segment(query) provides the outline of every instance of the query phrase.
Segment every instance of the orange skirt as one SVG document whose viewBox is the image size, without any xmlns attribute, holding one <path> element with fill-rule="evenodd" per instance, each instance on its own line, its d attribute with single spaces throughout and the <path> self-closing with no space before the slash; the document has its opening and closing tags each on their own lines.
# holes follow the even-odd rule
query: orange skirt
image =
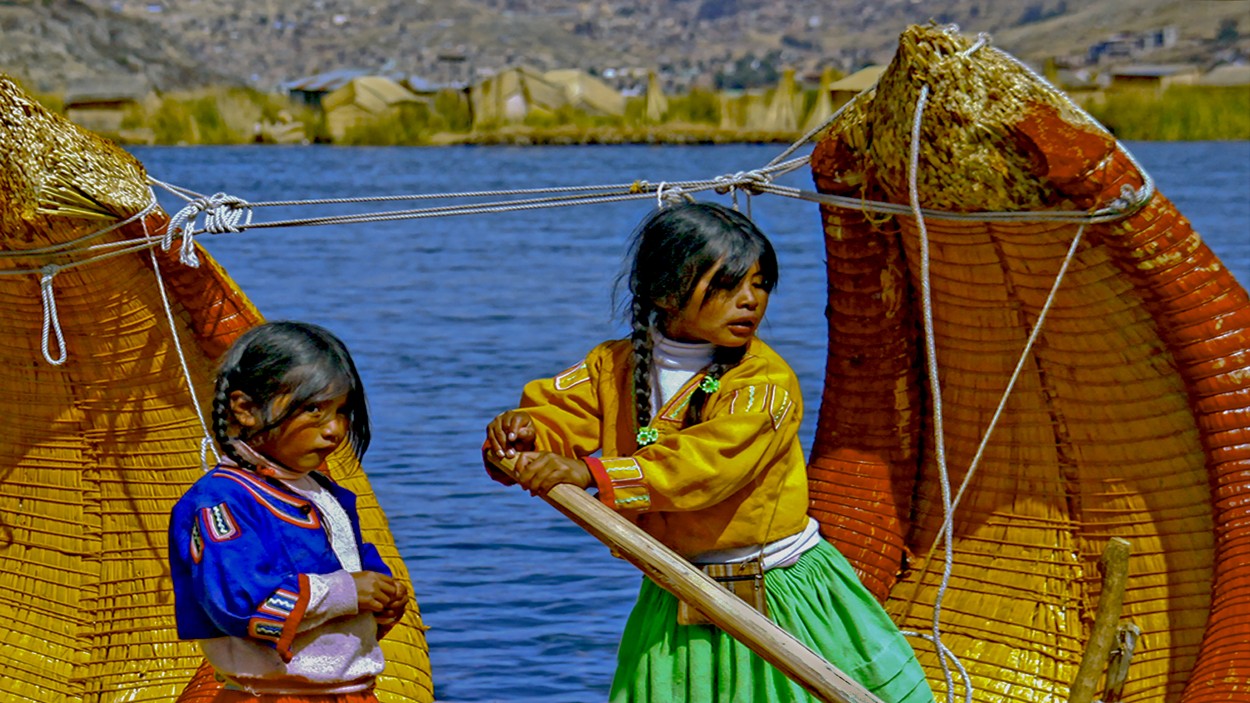
<svg viewBox="0 0 1250 703">
<path fill-rule="evenodd" d="M 194 675 L 177 700 L 177 703 L 379 703 L 372 690 L 358 692 L 337 694 L 266 694 L 257 696 L 246 691 L 225 688 L 225 684 L 217 679 L 215 671 L 208 662 L 204 661 Z"/>
</svg>

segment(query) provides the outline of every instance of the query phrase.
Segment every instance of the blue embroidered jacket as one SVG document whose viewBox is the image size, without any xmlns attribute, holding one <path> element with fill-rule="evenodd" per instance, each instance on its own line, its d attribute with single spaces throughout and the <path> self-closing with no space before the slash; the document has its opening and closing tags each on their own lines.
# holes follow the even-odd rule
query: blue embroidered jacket
<svg viewBox="0 0 1250 703">
<path fill-rule="evenodd" d="M 195 482 L 172 508 L 169 530 L 169 557 L 173 581 L 178 635 L 184 639 L 205 639 L 226 636 L 249 638 L 273 646 L 285 662 L 292 658 L 291 646 L 309 600 L 309 582 L 306 574 L 327 574 L 343 569 L 331 546 L 319 512 L 312 503 L 279 483 L 238 468 L 220 465 Z M 339 501 L 350 519 L 360 553 L 363 570 L 392 574 L 372 544 L 362 542 L 355 494 L 315 472 L 311 475 Z"/>
</svg>

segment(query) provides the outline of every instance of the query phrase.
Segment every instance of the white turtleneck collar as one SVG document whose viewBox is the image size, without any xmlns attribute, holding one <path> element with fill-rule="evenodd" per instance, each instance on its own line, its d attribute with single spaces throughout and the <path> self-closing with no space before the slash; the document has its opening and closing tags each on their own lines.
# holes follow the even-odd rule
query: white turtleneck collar
<svg viewBox="0 0 1250 703">
<path fill-rule="evenodd" d="M 657 330 L 652 329 L 652 357 L 651 400 L 653 416 L 658 413 L 660 408 L 694 376 L 710 364 L 715 353 L 715 346 L 710 343 L 687 343 L 669 339 Z"/>
</svg>

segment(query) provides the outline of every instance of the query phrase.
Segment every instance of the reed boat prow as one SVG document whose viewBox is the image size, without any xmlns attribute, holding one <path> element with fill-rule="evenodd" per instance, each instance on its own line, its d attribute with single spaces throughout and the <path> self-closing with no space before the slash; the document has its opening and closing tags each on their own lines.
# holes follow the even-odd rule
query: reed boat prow
<svg viewBox="0 0 1250 703">
<path fill-rule="evenodd" d="M 141 239 L 162 235 L 170 219 L 156 202 L 142 165 L 126 151 L 44 109 L 0 74 L 0 299 L 0 326 L 7 340 L 0 351 L 0 381 L 5 400 L 0 459 L 0 632 L 7 662 L 0 693 L 4 700 L 75 701 L 169 701 L 178 697 L 202 663 L 197 646 L 177 639 L 166 555 L 167 514 L 180 493 L 201 475 L 201 441 L 206 433 L 190 388 L 211 388 L 214 361 L 238 334 L 261 321 L 261 315 L 210 256 L 194 244 L 198 268 L 180 262 L 181 241 L 165 250 Z M 428 651 L 415 604 L 383 643 L 389 667 L 377 686 L 381 701 L 433 701 Z M 331 473 L 359 495 L 363 530 L 402 579 L 409 580 L 368 479 L 348 451 L 331 457 Z"/>
<path fill-rule="evenodd" d="M 812 154 L 813 177 L 820 192 L 861 199 L 863 209 L 822 205 L 829 271 L 829 354 L 822 406 L 811 458 L 812 510 L 903 629 L 930 631 L 939 605 L 941 639 L 967 669 L 975 701 L 1066 701 L 1084 651 L 1101 590 L 1099 559 L 1111 538 L 1124 538 L 1132 548 L 1120 622 L 1138 627 L 1142 637 L 1119 689 L 1123 701 L 1223 702 L 1250 699 L 1250 566 L 1244 556 L 1250 536 L 1250 310 L 1246 293 L 1117 140 L 1016 59 L 952 28 L 911 27 L 874 91 L 861 95 L 830 127 Z M 932 644 L 915 644 L 936 691 L 946 688 Z M 954 497 L 950 574 L 945 579 L 944 504 Z"/>
</svg>

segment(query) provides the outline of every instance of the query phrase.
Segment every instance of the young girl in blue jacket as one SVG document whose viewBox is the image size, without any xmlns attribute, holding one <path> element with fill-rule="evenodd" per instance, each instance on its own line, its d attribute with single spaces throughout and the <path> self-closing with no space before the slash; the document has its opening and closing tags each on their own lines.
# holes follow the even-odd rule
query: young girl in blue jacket
<svg viewBox="0 0 1250 703">
<path fill-rule="evenodd" d="M 169 548 L 179 637 L 197 641 L 224 687 L 207 700 L 222 703 L 268 700 L 351 703 L 374 702 L 373 684 L 385 663 L 378 639 L 403 615 L 408 596 L 406 586 L 394 579 L 373 545 L 362 541 L 355 495 L 324 476 L 325 460 L 346 441 L 359 458 L 368 446 L 370 434 L 365 395 L 356 367 L 342 342 L 323 328 L 300 322 L 274 322 L 251 329 L 237 340 L 220 362 L 213 405 L 215 437 L 225 458 L 190 487 L 171 512 Z"/>
</svg>

